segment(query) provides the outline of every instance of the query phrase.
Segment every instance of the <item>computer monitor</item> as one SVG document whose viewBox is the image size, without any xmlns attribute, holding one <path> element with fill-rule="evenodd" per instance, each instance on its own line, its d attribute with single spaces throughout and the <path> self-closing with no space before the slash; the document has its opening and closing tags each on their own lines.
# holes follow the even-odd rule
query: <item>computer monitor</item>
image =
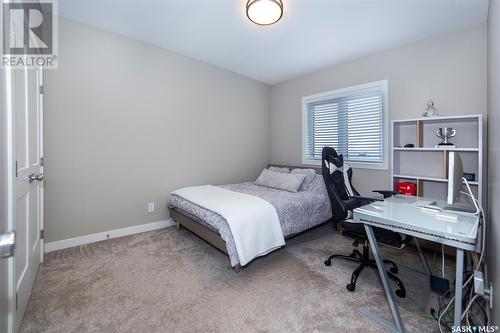
<svg viewBox="0 0 500 333">
<path fill-rule="evenodd" d="M 448 177 L 447 205 L 454 205 L 456 201 L 460 195 L 462 189 L 463 181 L 463 166 L 462 161 L 460 155 L 456 152 L 449 152 Z"/>
</svg>

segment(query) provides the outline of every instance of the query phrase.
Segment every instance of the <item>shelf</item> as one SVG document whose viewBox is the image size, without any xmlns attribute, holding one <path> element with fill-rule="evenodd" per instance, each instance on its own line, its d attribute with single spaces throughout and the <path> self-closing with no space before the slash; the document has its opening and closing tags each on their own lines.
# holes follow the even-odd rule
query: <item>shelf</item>
<svg viewBox="0 0 500 333">
<path fill-rule="evenodd" d="M 426 122 L 433 122 L 456 121 L 477 121 L 483 117 L 481 114 L 473 114 L 475 115 L 453 116 L 446 116 L 426 117 L 422 117 L 410 119 L 400 120 L 393 120 L 393 123 L 398 124 L 406 124 L 415 122 L 419 121 Z"/>
<path fill-rule="evenodd" d="M 419 180 L 424 180 L 436 182 L 441 182 L 445 183 L 449 181 L 445 178 L 434 177 L 416 176 L 408 175 L 394 174 L 393 177 L 398 178 L 412 179 Z"/>
<path fill-rule="evenodd" d="M 429 181 L 436 182 L 447 183 L 449 179 L 437 177 L 413 176 L 409 175 L 394 174 L 393 177 L 396 178 L 412 179 L 417 180 Z M 476 181 L 469 181 L 470 186 L 471 185 L 476 185 L 476 187 L 479 183 Z"/>
<path fill-rule="evenodd" d="M 411 148 L 397 147 L 393 147 L 394 152 L 395 151 L 436 151 L 441 152 L 445 151 L 466 152 L 479 152 L 479 148 L 441 148 L 429 147 L 417 148 L 419 147 Z"/>
<path fill-rule="evenodd" d="M 428 117 L 417 117 L 410 119 L 392 120 L 391 167 L 392 176 L 391 181 L 393 188 L 399 182 L 409 181 L 415 184 L 417 196 L 423 196 L 441 200 L 447 197 L 448 177 L 451 152 L 457 152 L 462 160 L 463 170 L 476 175 L 476 181 L 468 182 L 481 202 L 485 193 L 484 187 L 483 148 L 485 118 L 480 113 L 471 115 Z M 458 147 L 434 146 L 441 141 L 436 134 L 441 127 L 451 127 L 458 133 L 450 141 Z M 413 144 L 414 148 L 405 148 L 404 144 Z"/>
</svg>

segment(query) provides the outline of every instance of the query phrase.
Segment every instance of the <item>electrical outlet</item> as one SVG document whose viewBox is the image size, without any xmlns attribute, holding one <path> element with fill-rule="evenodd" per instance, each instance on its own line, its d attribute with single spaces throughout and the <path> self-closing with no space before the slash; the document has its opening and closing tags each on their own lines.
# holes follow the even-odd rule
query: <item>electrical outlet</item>
<svg viewBox="0 0 500 333">
<path fill-rule="evenodd" d="M 150 214 L 151 213 L 155 211 L 155 203 L 153 202 L 149 202 L 147 206 L 147 210 Z"/>
</svg>

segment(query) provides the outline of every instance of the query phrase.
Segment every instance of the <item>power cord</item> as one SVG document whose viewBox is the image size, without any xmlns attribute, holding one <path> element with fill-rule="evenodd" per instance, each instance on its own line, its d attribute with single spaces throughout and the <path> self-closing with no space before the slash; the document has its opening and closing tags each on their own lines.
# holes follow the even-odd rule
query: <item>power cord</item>
<svg viewBox="0 0 500 333">
<path fill-rule="evenodd" d="M 483 218 L 482 229 L 482 241 L 481 254 L 476 266 L 475 270 L 479 270 L 482 262 L 484 258 L 485 251 L 486 235 L 486 218 L 483 207 L 480 204 L 474 197 L 474 196 L 468 193 L 461 191 L 461 193 L 466 195 L 472 199 L 475 207 L 477 211 L 481 214 Z M 438 326 L 441 333 L 443 333 L 442 328 L 442 322 L 443 316 L 449 312 L 452 304 L 454 304 L 455 294 L 449 301 L 444 310 L 439 314 L 438 321 Z M 470 298 L 462 315 L 461 320 L 468 317 L 469 312 L 476 299 L 480 296 L 475 294 L 472 298 Z M 465 283 L 463 284 L 462 289 L 466 288 L 472 280 L 474 276 L 474 271 L 467 279 Z M 466 185 L 471 194 L 472 193 L 469 185 L 467 181 L 465 180 Z M 446 329 L 451 330 L 448 324 L 446 322 Z M 473 286 L 470 292 L 473 293 Z M 486 323 L 482 324 L 487 324 L 487 316 L 486 319 Z M 467 293 L 464 294 L 467 295 Z"/>
</svg>

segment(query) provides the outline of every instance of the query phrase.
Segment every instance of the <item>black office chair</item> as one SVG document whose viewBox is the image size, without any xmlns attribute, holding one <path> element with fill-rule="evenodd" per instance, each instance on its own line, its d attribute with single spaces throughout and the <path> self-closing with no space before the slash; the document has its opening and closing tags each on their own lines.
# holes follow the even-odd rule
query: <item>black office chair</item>
<svg viewBox="0 0 500 333">
<path fill-rule="evenodd" d="M 341 223 L 341 230 L 356 237 L 353 246 L 357 248 L 360 243 L 364 244 L 362 253 L 356 249 L 349 255 L 334 254 L 323 263 L 327 266 L 331 266 L 331 260 L 335 258 L 358 262 L 358 267 L 352 272 L 351 281 L 346 287 L 348 291 L 354 291 L 356 286 L 356 282 L 361 271 L 366 267 L 377 268 L 375 260 L 369 258 L 369 245 L 363 224 L 359 223 L 353 223 L 352 218 L 352 212 L 355 208 L 363 206 L 378 200 L 373 198 L 361 197 L 352 184 L 352 169 L 348 164 L 344 163 L 342 155 L 338 155 L 334 148 L 328 147 L 324 147 L 322 151 L 322 173 L 330 200 L 334 220 Z M 374 227 L 373 230 L 378 243 L 398 248 L 402 248 L 413 239 L 409 235 L 404 238 L 398 233 Z M 396 275 L 398 272 L 397 264 L 390 260 L 384 260 L 384 263 L 391 265 L 388 274 L 389 278 L 396 282 L 399 288 L 395 293 L 400 297 L 405 297 L 406 293 L 404 286 L 400 279 Z M 382 194 L 384 198 L 389 197 L 399 193 L 394 191 L 386 191 L 376 190 L 375 192 Z"/>
</svg>

